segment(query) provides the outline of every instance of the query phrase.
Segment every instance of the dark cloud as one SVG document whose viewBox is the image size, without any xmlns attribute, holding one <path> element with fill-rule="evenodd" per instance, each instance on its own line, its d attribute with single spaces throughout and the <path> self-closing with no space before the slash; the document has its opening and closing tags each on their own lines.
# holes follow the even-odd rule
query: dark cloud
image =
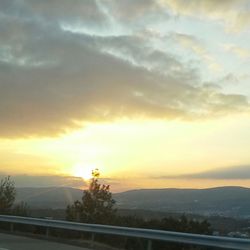
<svg viewBox="0 0 250 250">
<path fill-rule="evenodd" d="M 35 175 L 23 174 L 17 175 L 19 174 L 12 174 L 14 175 L 10 175 L 11 179 L 15 182 L 15 187 L 20 188 L 44 188 L 49 187 L 53 188 L 62 187 L 69 187 L 83 189 L 87 188 L 89 184 L 89 182 L 84 181 L 82 178 L 78 177 L 62 175 Z M 109 185 L 113 192 L 115 192 L 123 190 L 128 190 L 130 187 L 129 182 L 128 182 L 123 179 L 104 178 L 100 178 L 99 181 L 100 183 L 105 185 Z M 8 174 L 4 172 L 0 172 L 0 180 L 3 179 L 8 176 Z"/>
<path fill-rule="evenodd" d="M 14 1 L 3 0 L 1 3 L 1 8 L 4 12 L 12 15 L 18 17 L 25 18 L 26 20 L 31 18 L 45 22 L 56 22 L 57 24 L 61 22 L 87 22 L 89 25 L 102 22 L 106 20 L 104 15 L 97 5 L 97 1 L 93 0 L 74 0 L 70 2 L 66 0 L 52 0 L 54 1 L 46 0 L 42 1 L 24 0 L 12 0 Z"/>
<path fill-rule="evenodd" d="M 199 173 L 170 176 L 162 176 L 156 178 L 175 179 L 204 179 L 223 180 L 234 180 L 239 179 L 243 180 L 246 179 L 250 179 L 250 166 L 246 165 L 248 166 L 235 166 L 223 168 L 219 168 L 214 170 L 210 170 Z"/>
<path fill-rule="evenodd" d="M 0 6 L 0 137 L 6 137 L 44 135 L 52 136 L 80 126 L 79 122 L 91 122 L 108 121 L 125 117 L 133 118 L 192 119 L 223 115 L 248 109 L 248 102 L 245 96 L 223 94 L 216 87 L 202 85 L 199 81 L 198 72 L 170 53 L 163 52 L 149 47 L 149 43 L 143 36 L 130 34 L 125 36 L 93 36 L 87 32 L 81 34 L 71 31 L 62 29 L 60 23 L 64 22 L 74 24 L 76 18 L 85 24 L 89 30 L 106 25 L 107 13 L 94 1 L 86 1 L 85 6 L 78 0 L 76 5 L 59 1 L 26 1 L 1 1 Z"/>
<path fill-rule="evenodd" d="M 87 185 L 82 178 L 78 177 L 67 176 L 53 175 L 44 176 L 36 175 L 12 175 L 11 178 L 15 183 L 16 188 L 17 187 L 70 187 L 81 188 Z M 2 179 L 7 176 L 6 174 L 2 173 L 0 173 L 0 179 Z"/>
</svg>

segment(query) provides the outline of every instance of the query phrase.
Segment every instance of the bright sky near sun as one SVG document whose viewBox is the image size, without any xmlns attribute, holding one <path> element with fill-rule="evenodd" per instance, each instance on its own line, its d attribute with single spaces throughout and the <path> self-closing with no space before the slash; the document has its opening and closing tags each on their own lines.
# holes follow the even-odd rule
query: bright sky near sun
<svg viewBox="0 0 250 250">
<path fill-rule="evenodd" d="M 24 0 L 16 1 L 2 0 L 0 4 L 0 175 L 12 175 L 20 186 L 43 186 L 56 185 L 83 186 L 91 176 L 91 170 L 98 168 L 104 181 L 111 184 L 115 191 L 134 188 L 157 187 L 205 187 L 225 185 L 250 186 L 250 111 L 249 107 L 250 89 L 250 0 L 219 1 L 215 0 L 114 0 L 106 1 L 98 0 L 74 1 L 60 0 L 38 1 Z"/>
</svg>

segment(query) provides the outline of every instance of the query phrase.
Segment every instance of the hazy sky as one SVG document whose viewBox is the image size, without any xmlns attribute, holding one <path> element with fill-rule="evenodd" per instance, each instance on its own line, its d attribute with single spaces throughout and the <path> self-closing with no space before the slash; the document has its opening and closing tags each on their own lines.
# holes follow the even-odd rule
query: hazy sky
<svg viewBox="0 0 250 250">
<path fill-rule="evenodd" d="M 114 190 L 149 187 L 206 187 L 224 185 L 235 185 L 250 186 L 250 109 L 249 105 L 250 91 L 250 1 L 246 0 L 115 0 L 0 0 L 0 175 L 12 174 L 20 186 L 47 186 L 59 185 L 82 186 L 86 183 L 79 176 L 87 177 L 93 168 L 99 168 L 105 181 L 112 184 Z"/>
</svg>

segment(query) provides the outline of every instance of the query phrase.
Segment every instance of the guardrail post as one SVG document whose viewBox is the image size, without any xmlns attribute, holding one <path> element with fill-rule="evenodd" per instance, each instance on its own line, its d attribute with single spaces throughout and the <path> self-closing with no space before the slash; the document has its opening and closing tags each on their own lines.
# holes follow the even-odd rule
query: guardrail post
<svg viewBox="0 0 250 250">
<path fill-rule="evenodd" d="M 95 233 L 91 233 L 91 245 L 90 243 L 91 247 L 94 247 Z"/>
<path fill-rule="evenodd" d="M 49 227 L 46 227 L 46 237 L 48 238 L 49 237 L 49 233 L 50 229 Z"/>
<path fill-rule="evenodd" d="M 10 223 L 10 231 L 13 232 L 14 230 L 14 223 Z"/>
<path fill-rule="evenodd" d="M 152 240 L 148 240 L 147 243 L 147 250 L 152 250 Z"/>
</svg>

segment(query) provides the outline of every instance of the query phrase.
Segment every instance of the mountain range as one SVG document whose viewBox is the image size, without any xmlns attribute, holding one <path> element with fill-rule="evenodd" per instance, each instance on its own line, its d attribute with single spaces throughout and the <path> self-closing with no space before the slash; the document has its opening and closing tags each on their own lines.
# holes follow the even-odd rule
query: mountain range
<svg viewBox="0 0 250 250">
<path fill-rule="evenodd" d="M 250 217 L 250 188 L 236 187 L 226 186 L 228 187 L 220 187 L 204 189 L 175 189 L 171 188 L 161 189 L 150 189 L 132 190 L 113 194 L 117 207 L 121 209 L 141 209 L 154 211 L 180 213 L 210 215 L 218 215 L 234 217 Z M 27 203 L 30 208 L 39 208 L 64 209 L 68 204 L 72 204 L 74 200 L 81 199 L 83 192 L 83 190 L 65 187 L 53 187 L 49 188 L 17 188 L 17 202 L 23 201 Z"/>
</svg>

